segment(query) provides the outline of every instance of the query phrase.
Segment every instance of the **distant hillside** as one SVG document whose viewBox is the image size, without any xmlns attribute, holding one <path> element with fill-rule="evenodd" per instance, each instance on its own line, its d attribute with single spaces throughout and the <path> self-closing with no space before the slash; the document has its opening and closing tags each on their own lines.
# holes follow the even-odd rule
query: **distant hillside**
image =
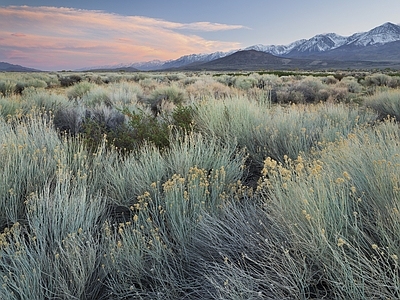
<svg viewBox="0 0 400 300">
<path fill-rule="evenodd" d="M 40 70 L 29 68 L 18 65 L 16 65 L 4 62 L 0 62 L 0 71 L 11 72 L 40 72 Z"/>
</svg>

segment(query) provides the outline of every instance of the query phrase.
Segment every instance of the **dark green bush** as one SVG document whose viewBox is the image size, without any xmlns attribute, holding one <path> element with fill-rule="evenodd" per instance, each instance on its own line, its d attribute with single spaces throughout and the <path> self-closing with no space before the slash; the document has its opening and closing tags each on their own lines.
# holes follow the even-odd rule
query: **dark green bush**
<svg viewBox="0 0 400 300">
<path fill-rule="evenodd" d="M 170 130 L 167 122 L 151 115 L 145 114 L 143 111 L 138 113 L 124 110 L 124 114 L 128 117 L 129 121 L 128 122 L 129 126 L 133 129 L 135 138 L 138 144 L 140 144 L 146 141 L 153 143 L 159 148 L 161 149 L 169 146 L 169 136 Z"/>
<path fill-rule="evenodd" d="M 173 125 L 186 131 L 192 131 L 194 128 L 193 118 L 194 112 L 194 108 L 193 108 L 189 106 L 177 106 L 172 113 Z"/>
<path fill-rule="evenodd" d="M 73 85 L 82 81 L 82 80 L 81 76 L 77 75 L 72 75 L 64 77 L 59 77 L 59 81 L 61 86 L 64 87 L 68 87 Z"/>
</svg>

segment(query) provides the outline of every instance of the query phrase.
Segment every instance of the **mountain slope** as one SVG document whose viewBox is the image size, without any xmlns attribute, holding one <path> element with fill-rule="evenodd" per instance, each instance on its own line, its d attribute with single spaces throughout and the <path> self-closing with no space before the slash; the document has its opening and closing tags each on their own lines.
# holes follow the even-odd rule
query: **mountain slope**
<svg viewBox="0 0 400 300">
<path fill-rule="evenodd" d="M 8 63 L 4 62 L 0 62 L 0 71 L 11 72 L 40 72 L 40 70 L 29 68 L 18 65 Z"/>
</svg>

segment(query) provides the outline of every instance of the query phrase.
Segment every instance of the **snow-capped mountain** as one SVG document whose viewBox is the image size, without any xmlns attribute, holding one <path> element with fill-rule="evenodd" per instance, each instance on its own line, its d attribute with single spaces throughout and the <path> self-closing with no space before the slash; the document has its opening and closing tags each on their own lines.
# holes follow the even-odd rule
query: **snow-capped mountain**
<svg viewBox="0 0 400 300">
<path fill-rule="evenodd" d="M 326 34 L 321 34 L 317 35 L 293 48 L 288 53 L 295 51 L 300 53 L 305 52 L 322 52 L 336 48 L 341 46 L 346 43 L 347 39 L 345 37 L 338 35 L 334 33 L 330 33 Z"/>
<path fill-rule="evenodd" d="M 298 45 L 280 53 L 281 56 L 296 57 L 302 57 L 329 51 L 343 47 L 350 46 L 360 46 L 365 47 L 373 45 L 382 45 L 393 42 L 400 41 L 400 26 L 389 22 L 368 31 L 369 32 L 356 33 L 348 37 L 346 37 L 333 33 L 323 34 L 319 34 L 307 40 L 298 40 L 303 42 L 298 44 Z M 268 46 L 265 48 L 273 49 L 276 47 L 283 47 L 281 46 Z M 268 53 L 275 54 L 272 51 Z"/>
<path fill-rule="evenodd" d="M 280 56 L 290 52 L 291 51 L 295 48 L 307 41 L 306 39 L 303 39 L 296 41 L 287 45 L 265 45 L 259 44 L 248 47 L 243 50 L 254 50 L 269 53 L 278 56 Z"/>
<path fill-rule="evenodd" d="M 161 67 L 162 69 L 177 68 L 187 65 L 195 63 L 203 63 L 207 62 L 224 57 L 237 51 L 231 51 L 229 52 L 216 52 L 209 54 L 192 54 L 183 56 L 175 60 L 171 60 L 164 63 Z"/>
<path fill-rule="evenodd" d="M 389 22 L 388 22 L 367 32 L 356 33 L 348 37 L 341 36 L 335 33 L 319 34 L 309 39 L 301 39 L 293 42 L 287 45 L 267 45 L 259 44 L 248 47 L 244 49 L 239 49 L 227 52 L 217 52 L 206 54 L 194 54 L 186 55 L 174 60 L 163 61 L 155 60 L 147 62 L 141 62 L 108 66 L 108 68 L 132 67 L 143 71 L 160 70 L 178 68 L 189 65 L 204 63 L 225 57 L 241 50 L 254 50 L 263 52 L 282 57 L 293 58 L 310 58 L 344 60 L 361 60 L 382 61 L 386 59 L 400 61 L 400 26 Z"/>
<path fill-rule="evenodd" d="M 159 69 L 165 62 L 166 61 L 156 60 L 151 60 L 153 61 L 141 62 L 133 63 L 129 64 L 129 67 L 131 67 L 135 68 L 139 70 L 147 71 Z"/>
<path fill-rule="evenodd" d="M 399 41 L 400 39 L 400 26 L 389 22 L 386 23 L 367 32 L 363 33 L 354 34 L 348 38 L 348 44 L 359 46 L 366 46 L 378 44 L 384 44 L 392 42 Z"/>
</svg>

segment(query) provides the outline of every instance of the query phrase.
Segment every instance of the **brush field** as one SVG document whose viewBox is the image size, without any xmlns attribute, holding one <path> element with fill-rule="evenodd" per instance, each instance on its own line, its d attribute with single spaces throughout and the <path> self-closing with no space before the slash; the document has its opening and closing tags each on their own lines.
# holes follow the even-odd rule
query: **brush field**
<svg viewBox="0 0 400 300">
<path fill-rule="evenodd" d="M 384 73 L 351 72 L 155 73 L 54 73 L 0 73 L 0 224 L 0 299 L 267 299 L 400 299 L 399 257 L 400 251 L 400 76 L 388 71 Z"/>
</svg>

